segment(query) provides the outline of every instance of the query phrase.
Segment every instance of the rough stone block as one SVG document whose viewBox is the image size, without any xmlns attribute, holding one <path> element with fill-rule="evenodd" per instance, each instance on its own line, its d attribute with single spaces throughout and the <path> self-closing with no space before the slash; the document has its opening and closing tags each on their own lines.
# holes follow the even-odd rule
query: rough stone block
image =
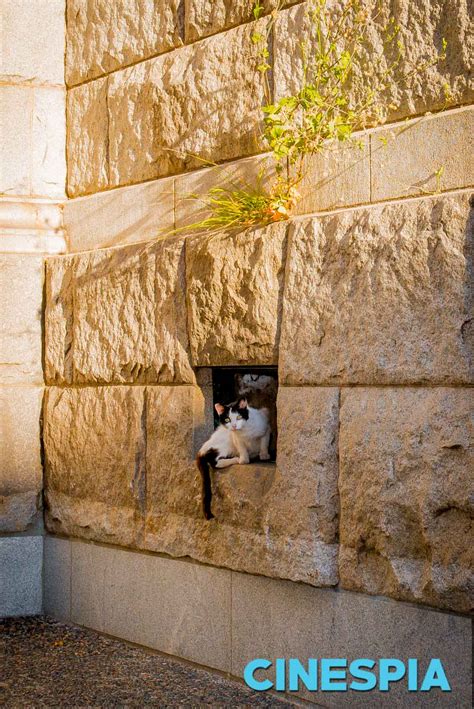
<svg viewBox="0 0 474 709">
<path fill-rule="evenodd" d="M 67 92 L 66 120 L 67 124 L 67 146 L 68 194 L 70 198 L 83 194 L 98 191 L 108 186 L 109 169 L 108 160 L 109 151 L 107 89 L 107 78 L 98 80 L 73 88 Z"/>
<path fill-rule="evenodd" d="M 36 195 L 61 198 L 65 198 L 66 182 L 66 164 L 65 145 L 66 141 L 65 92 L 64 88 L 36 88 L 34 95 L 34 108 L 32 128 L 32 193 Z"/>
<path fill-rule="evenodd" d="M 33 3 L 29 0 L 2 0 L 1 7 L 2 41 L 2 54 L 0 58 L 0 71 L 3 81 L 63 84 L 64 80 L 64 55 L 65 33 L 64 0 L 37 0 Z"/>
<path fill-rule="evenodd" d="M 206 36 L 214 34 L 254 19 L 253 11 L 255 4 L 254 0 L 217 0 L 210 2 L 206 0 L 185 0 L 185 34 L 186 42 L 191 42 Z M 263 0 L 262 4 L 264 13 L 268 13 L 277 8 L 293 4 L 301 0 L 291 0 L 287 2 L 280 0 Z"/>
<path fill-rule="evenodd" d="M 108 101 L 110 117 L 110 179 L 112 185 L 128 184 L 202 166 L 202 160 L 220 161 L 254 153 L 259 149 L 257 133 L 264 93 L 262 75 L 255 70 L 258 63 L 256 46 L 251 40 L 251 34 L 256 28 L 254 23 L 230 30 L 224 35 L 217 35 L 195 45 L 187 46 L 113 74 L 110 78 Z M 266 20 L 262 20 L 256 27 L 263 30 Z"/>
<path fill-rule="evenodd" d="M 55 619 L 66 622 L 71 621 L 71 540 L 45 535 L 44 540 L 43 604 L 45 614 Z"/>
<path fill-rule="evenodd" d="M 67 231 L 69 251 L 76 252 L 121 245 L 154 239 L 160 234 L 174 229 L 173 179 L 164 179 L 103 192 L 67 201 L 64 205 L 64 226 Z"/>
<path fill-rule="evenodd" d="M 341 551 L 339 561 L 341 583 L 344 588 L 375 594 L 382 594 L 405 600 L 422 602 L 458 611 L 469 612 L 474 598 L 474 589 L 472 575 L 474 539 L 472 495 L 473 491 L 472 406 L 471 390 L 458 388 L 398 389 L 344 389 L 342 397 L 340 439 L 341 464 L 339 486 L 341 499 L 340 528 Z"/>
<path fill-rule="evenodd" d="M 182 22 L 180 0 L 168 0 L 158 3 L 152 0 L 67 0 L 67 35 L 66 80 L 69 85 L 82 82 L 171 49 L 181 44 Z"/>
<path fill-rule="evenodd" d="M 71 257 L 50 259 L 47 263 L 46 290 L 46 377 L 49 382 L 88 383 L 135 383 L 155 382 L 166 383 L 193 382 L 195 377 L 189 362 L 184 286 L 184 239 L 172 238 L 166 240 L 86 253 Z"/>
<path fill-rule="evenodd" d="M 41 326 L 43 287 L 43 257 L 39 255 L 1 254 L 0 259 L 0 275 L 1 279 L 0 298 L 0 330 L 1 334 L 0 355 L 0 381 L 5 384 L 28 383 L 43 383 L 41 357 Z"/>
<path fill-rule="evenodd" d="M 405 46 L 405 54 L 398 66 L 394 78 L 388 77 L 383 103 L 386 108 L 386 118 L 393 120 L 429 110 L 444 108 L 446 104 L 444 85 L 449 82 L 452 96 L 447 103 L 451 105 L 470 102 L 474 93 L 474 86 L 470 80 L 470 14 L 466 0 L 401 0 L 392 16 L 400 27 L 399 37 Z M 309 56 L 315 38 L 310 29 L 306 11 L 308 2 L 286 10 L 282 11 L 275 24 L 274 37 L 274 78 L 277 97 L 295 93 L 301 86 L 303 67 L 300 42 L 306 42 Z M 375 26 L 369 30 L 367 45 L 362 54 L 363 66 L 369 66 L 381 78 L 396 57 L 396 46 L 389 52 L 384 50 L 384 37 L 383 28 L 390 17 L 391 5 L 387 3 L 381 9 Z M 370 72 L 355 70 L 350 93 L 355 97 L 364 97 L 371 84 L 367 85 L 367 76 L 373 84 L 374 78 Z M 447 58 L 425 71 L 413 72 L 413 67 L 423 63 L 440 52 L 443 36 L 447 41 Z M 337 5 L 338 1 L 329 3 L 328 10 Z"/>
<path fill-rule="evenodd" d="M 47 529 L 51 532 L 136 547 L 141 538 L 145 505 L 145 462 L 144 395 L 143 387 L 120 387 L 80 388 L 68 389 L 50 388 L 46 395 L 44 417 L 46 512 Z"/>
<path fill-rule="evenodd" d="M 175 215 L 176 227 L 180 229 L 202 221 L 211 214 L 203 200 L 211 188 L 221 187 L 232 189 L 242 189 L 250 185 L 261 183 L 263 187 L 270 187 L 276 175 L 274 163 L 270 156 L 266 154 L 252 157 L 183 174 L 175 177 Z"/>
<path fill-rule="evenodd" d="M 304 176 L 297 188 L 301 196 L 293 211 L 294 215 L 334 209 L 344 206 L 370 202 L 370 161 L 369 140 L 368 136 L 361 136 L 362 147 L 351 144 L 333 144 L 321 153 L 306 157 L 303 162 L 303 168 Z"/>
<path fill-rule="evenodd" d="M 20 537 L 0 537 L 0 617 L 36 615 L 42 613 L 42 578 L 43 556 L 43 536 L 22 536 Z"/>
<path fill-rule="evenodd" d="M 265 228 L 248 230 L 232 235 L 224 234 L 188 236 L 186 249 L 187 295 L 192 358 L 195 366 L 218 366 L 244 364 L 270 365 L 278 363 L 278 341 L 286 250 L 287 223 L 280 223 Z"/>
<path fill-rule="evenodd" d="M 144 548 L 177 556 L 188 556 L 204 562 L 250 572 L 302 581 L 315 585 L 327 586 L 337 584 L 337 389 L 280 391 L 278 406 L 279 416 L 279 449 L 277 465 L 261 465 L 236 466 L 213 474 L 215 521 L 205 522 L 200 507 L 200 478 L 192 457 L 203 434 L 207 434 L 203 395 L 190 387 L 174 388 L 147 388 L 147 430 L 148 500 Z M 287 425 L 288 419 L 301 413 L 311 417 L 313 427 L 299 428 Z M 182 427 L 194 407 L 195 441 L 191 436 L 189 425 Z M 296 450 L 306 449 L 305 453 L 295 464 Z"/>
<path fill-rule="evenodd" d="M 468 193 L 454 196 L 436 197 L 373 208 L 348 211 L 296 223 L 290 235 L 287 274 L 284 296 L 279 372 L 282 382 L 290 384 L 405 384 L 429 382 L 435 384 L 466 383 L 472 379 L 472 337 L 469 330 L 471 315 L 469 288 L 473 232 Z"/>
<path fill-rule="evenodd" d="M 376 201 L 410 195 L 418 195 L 431 191 L 452 189 L 466 187 L 474 184 L 474 162 L 467 157 L 474 153 L 474 108 L 470 107 L 450 112 L 416 119 L 407 124 L 403 124 L 389 130 L 377 131 L 371 134 L 371 180 L 372 200 Z M 443 171 L 438 181 L 436 173 L 441 167 Z"/>
<path fill-rule="evenodd" d="M 27 195 L 31 193 L 31 161 L 32 145 L 31 126 L 33 111 L 33 100 L 34 92 L 33 88 L 10 86 L 0 86 L 0 134 L 2 138 L 2 157 L 0 169 L 0 193 L 11 195 Z"/>
</svg>

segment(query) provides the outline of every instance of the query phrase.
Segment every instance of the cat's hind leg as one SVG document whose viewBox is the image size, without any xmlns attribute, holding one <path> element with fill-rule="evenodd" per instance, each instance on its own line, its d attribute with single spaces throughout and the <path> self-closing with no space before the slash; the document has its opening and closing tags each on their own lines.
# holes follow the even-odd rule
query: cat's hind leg
<svg viewBox="0 0 474 709">
<path fill-rule="evenodd" d="M 268 450 L 270 439 L 271 431 L 269 427 L 268 430 L 262 437 L 260 441 L 260 448 L 259 457 L 262 461 L 270 459 L 270 455 Z"/>
</svg>

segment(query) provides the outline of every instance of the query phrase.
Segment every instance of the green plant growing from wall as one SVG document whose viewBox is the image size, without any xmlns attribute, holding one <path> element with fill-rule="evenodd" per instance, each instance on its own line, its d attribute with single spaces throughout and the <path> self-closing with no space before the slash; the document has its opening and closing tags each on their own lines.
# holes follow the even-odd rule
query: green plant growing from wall
<svg viewBox="0 0 474 709">
<path fill-rule="evenodd" d="M 354 134 L 365 128 L 383 124 L 386 118 L 387 109 L 397 109 L 394 105 L 387 105 L 386 96 L 389 84 L 398 87 L 414 74 L 421 74 L 446 57 L 446 41 L 442 41 L 442 50 L 398 77 L 397 70 L 406 53 L 400 37 L 400 28 L 392 17 L 381 28 L 384 50 L 383 57 L 379 57 L 381 68 L 374 69 L 372 56 L 371 72 L 363 68 L 369 52 L 371 30 L 380 25 L 383 17 L 383 6 L 379 5 L 371 12 L 361 0 L 348 0 L 341 6 L 328 7 L 328 0 L 308 0 L 306 13 L 308 39 L 299 43 L 302 64 L 300 88 L 294 93 L 272 100 L 268 40 L 279 12 L 278 8 L 271 13 L 265 34 L 256 30 L 250 38 L 257 48 L 258 63 L 255 70 L 264 76 L 265 103 L 262 107 L 262 127 L 261 142 L 272 155 L 276 168 L 276 175 L 269 185 L 263 170 L 254 182 L 211 188 L 205 195 L 192 195 L 192 199 L 199 199 L 208 215 L 202 220 L 186 227 L 187 231 L 194 230 L 208 232 L 266 224 L 288 218 L 299 197 L 299 186 L 304 177 L 306 157 L 329 150 L 336 143 L 350 143 L 361 146 Z M 260 20 L 264 13 L 262 3 L 257 0 L 253 10 L 254 20 Z M 445 95 L 449 98 L 449 87 L 445 86 Z"/>
</svg>

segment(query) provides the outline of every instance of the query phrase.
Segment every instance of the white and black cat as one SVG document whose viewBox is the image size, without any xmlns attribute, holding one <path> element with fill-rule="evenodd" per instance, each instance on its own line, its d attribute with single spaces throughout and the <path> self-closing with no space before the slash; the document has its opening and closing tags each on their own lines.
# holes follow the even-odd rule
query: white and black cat
<svg viewBox="0 0 474 709">
<path fill-rule="evenodd" d="M 215 407 L 219 417 L 220 424 L 211 436 L 203 445 L 197 454 L 197 464 L 202 477 L 203 490 L 202 495 L 204 516 L 209 520 L 214 517 L 211 511 L 212 490 L 211 486 L 210 467 L 217 468 L 222 468 L 237 464 L 248 464 L 251 458 L 258 457 L 262 460 L 268 460 L 270 456 L 268 450 L 271 432 L 267 408 L 258 409 L 248 406 L 246 398 L 241 398 L 236 402 L 227 406 L 217 403 Z"/>
</svg>

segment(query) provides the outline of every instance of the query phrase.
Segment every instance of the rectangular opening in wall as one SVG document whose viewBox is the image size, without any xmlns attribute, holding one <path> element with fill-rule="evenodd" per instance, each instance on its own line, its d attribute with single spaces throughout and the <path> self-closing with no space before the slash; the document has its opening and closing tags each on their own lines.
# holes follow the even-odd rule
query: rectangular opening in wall
<svg viewBox="0 0 474 709">
<path fill-rule="evenodd" d="M 271 462 L 276 460 L 277 444 L 277 412 L 278 372 L 277 367 L 212 367 L 213 406 L 220 404 L 225 406 L 238 401 L 242 397 L 247 400 L 248 406 L 258 410 L 267 409 L 271 432 L 268 450 Z M 214 422 L 216 428 L 220 423 L 219 416 L 214 407 Z M 254 456 L 255 461 L 260 458 Z"/>
</svg>

